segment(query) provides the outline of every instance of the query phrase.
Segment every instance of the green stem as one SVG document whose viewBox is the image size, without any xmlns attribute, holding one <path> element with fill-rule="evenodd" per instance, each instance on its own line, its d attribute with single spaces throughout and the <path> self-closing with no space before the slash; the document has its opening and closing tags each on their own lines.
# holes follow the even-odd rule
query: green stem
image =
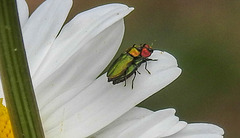
<svg viewBox="0 0 240 138">
<path fill-rule="evenodd" d="M 21 32 L 17 11 L 16 2 L 15 0 L 0 0 L 0 68 L 1 78 L 3 86 L 5 98 L 11 121 L 15 138 L 43 138 L 44 135 L 40 118 L 32 84 L 25 53 Z"/>
</svg>

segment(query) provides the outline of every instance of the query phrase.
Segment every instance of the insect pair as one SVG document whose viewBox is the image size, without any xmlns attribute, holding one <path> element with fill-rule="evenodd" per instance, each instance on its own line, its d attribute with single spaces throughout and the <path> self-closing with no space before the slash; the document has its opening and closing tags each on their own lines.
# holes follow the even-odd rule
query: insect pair
<svg viewBox="0 0 240 138">
<path fill-rule="evenodd" d="M 109 82 L 113 81 L 112 82 L 114 85 L 124 81 L 126 87 L 126 80 L 134 74 L 134 76 L 132 80 L 132 90 L 133 88 L 133 83 L 135 79 L 136 75 L 136 71 L 137 72 L 140 74 L 137 70 L 141 65 L 143 63 L 145 63 L 145 68 L 148 73 L 151 74 L 148 70 L 147 67 L 147 61 L 157 61 L 157 59 L 152 59 L 148 58 L 153 52 L 154 51 L 151 46 L 147 45 L 148 44 L 138 45 L 134 44 L 133 46 L 129 48 L 116 59 L 110 67 L 107 73 L 108 81 Z"/>
</svg>

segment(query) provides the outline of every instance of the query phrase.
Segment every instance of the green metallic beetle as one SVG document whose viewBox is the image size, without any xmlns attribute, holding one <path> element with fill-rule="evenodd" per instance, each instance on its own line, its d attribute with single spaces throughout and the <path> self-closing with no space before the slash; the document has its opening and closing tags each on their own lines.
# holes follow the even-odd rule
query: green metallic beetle
<svg viewBox="0 0 240 138">
<path fill-rule="evenodd" d="M 119 83 L 125 81 L 125 85 L 123 86 L 126 86 L 126 80 L 134 74 L 134 76 L 132 82 L 132 89 L 133 87 L 133 83 L 137 72 L 140 74 L 137 70 L 141 65 L 141 64 L 146 62 L 145 67 L 145 68 L 150 75 L 150 73 L 147 69 L 147 61 L 156 61 L 156 59 L 152 59 L 148 58 L 152 53 L 153 51 L 152 47 L 151 47 L 148 45 L 147 44 L 139 45 L 134 44 L 133 46 L 126 50 L 126 52 L 121 54 L 120 57 L 117 58 L 110 67 L 107 73 L 108 81 L 109 82 L 113 81 L 112 82 L 114 85 Z"/>
</svg>

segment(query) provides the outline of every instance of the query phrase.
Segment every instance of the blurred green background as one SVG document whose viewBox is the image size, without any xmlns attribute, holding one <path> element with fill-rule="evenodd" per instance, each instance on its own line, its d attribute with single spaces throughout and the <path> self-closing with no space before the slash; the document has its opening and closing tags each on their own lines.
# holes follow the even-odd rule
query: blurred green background
<svg viewBox="0 0 240 138">
<path fill-rule="evenodd" d="M 179 66 L 182 70 L 180 77 L 171 84 L 146 100 L 139 105 L 153 110 L 157 110 L 171 107 L 175 108 L 180 119 L 189 122 L 207 122 L 219 125 L 225 130 L 225 138 L 235 138 L 240 137 L 240 69 L 240 55 L 240 1 L 208 0 L 145 0 L 103 0 L 99 1 L 95 0 L 87 1 L 79 0 L 75 0 L 73 7 L 68 18 L 68 21 L 78 13 L 97 6 L 109 3 L 122 3 L 135 8 L 133 12 L 125 18 L 125 22 L 126 30 L 122 45 L 117 55 L 118 55 L 134 43 L 138 44 L 143 43 L 153 44 L 154 48 L 169 52 L 177 58 Z M 27 0 L 30 7 L 30 13 L 43 1 Z"/>
</svg>

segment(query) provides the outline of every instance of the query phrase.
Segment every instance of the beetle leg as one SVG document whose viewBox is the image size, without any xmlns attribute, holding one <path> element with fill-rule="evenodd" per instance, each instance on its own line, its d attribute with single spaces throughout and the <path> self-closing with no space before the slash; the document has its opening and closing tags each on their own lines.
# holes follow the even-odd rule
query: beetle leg
<svg viewBox="0 0 240 138">
<path fill-rule="evenodd" d="M 136 70 L 138 74 L 142 74 L 137 70 Z"/>
<path fill-rule="evenodd" d="M 150 75 L 151 73 L 147 68 L 147 61 L 145 64 L 145 69 Z"/>
<path fill-rule="evenodd" d="M 146 62 L 147 61 L 158 61 L 158 59 L 153 59 L 147 58 Z"/>
<path fill-rule="evenodd" d="M 157 61 L 159 59 L 151 59 L 147 58 L 146 61 L 145 65 L 145 69 L 150 75 L 151 73 L 147 68 L 147 61 Z"/>
<path fill-rule="evenodd" d="M 126 85 L 126 78 L 124 76 L 124 88 Z"/>
<path fill-rule="evenodd" d="M 132 90 L 133 88 L 133 84 L 136 76 L 136 72 L 134 72 L 134 76 L 132 80 Z"/>
<path fill-rule="evenodd" d="M 125 73 L 124 78 L 124 88 L 126 85 L 126 78 L 127 80 L 126 75 L 126 70 L 125 72 L 124 75 Z"/>
</svg>

